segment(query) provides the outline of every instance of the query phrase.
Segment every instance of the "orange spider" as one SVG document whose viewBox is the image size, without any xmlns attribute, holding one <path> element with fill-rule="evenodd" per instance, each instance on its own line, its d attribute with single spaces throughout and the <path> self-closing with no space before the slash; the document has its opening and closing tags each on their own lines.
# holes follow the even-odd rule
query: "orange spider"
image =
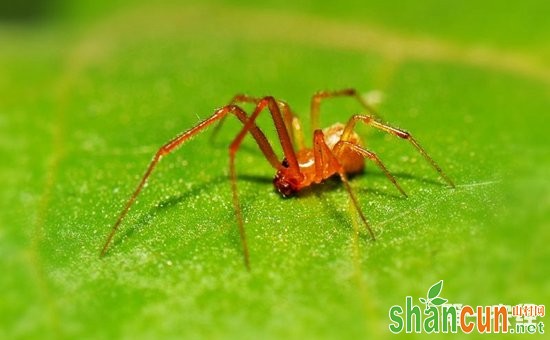
<svg viewBox="0 0 550 340">
<path fill-rule="evenodd" d="M 241 209 L 237 193 L 235 165 L 235 156 L 246 134 L 250 133 L 267 160 L 277 172 L 273 181 L 274 186 L 283 197 L 290 197 L 305 187 L 320 183 L 337 174 L 344 184 L 354 206 L 371 237 L 375 239 L 374 233 L 368 223 L 348 182 L 347 175 L 361 172 L 364 167 L 364 159 L 367 158 L 375 163 L 402 194 L 406 194 L 375 153 L 363 148 L 360 138 L 354 131 L 355 123 L 360 122 L 409 141 L 443 178 L 452 188 L 454 185 L 437 164 L 408 132 L 393 127 L 377 120 L 373 110 L 353 88 L 338 91 L 322 91 L 315 94 L 311 101 L 311 121 L 313 133 L 313 148 L 306 147 L 300 122 L 286 103 L 269 96 L 261 98 L 255 98 L 244 95 L 236 95 L 230 104 L 218 109 L 208 118 L 163 145 L 154 156 L 137 187 L 127 202 L 111 230 L 101 251 L 101 256 L 105 255 L 112 240 L 123 219 L 136 199 L 153 170 L 162 157 L 170 153 L 194 136 L 217 121 L 221 124 L 228 114 L 234 114 L 244 125 L 229 147 L 229 157 L 230 175 L 234 206 L 243 250 L 245 268 L 250 269 L 249 254 Z M 356 98 L 370 114 L 366 115 L 353 115 L 345 125 L 338 123 L 322 130 L 318 126 L 321 99 L 338 96 L 347 96 Z M 256 124 L 256 119 L 266 107 L 270 111 L 285 158 L 280 161 L 264 134 Z M 250 117 L 237 103 L 253 103 L 256 107 Z"/>
</svg>

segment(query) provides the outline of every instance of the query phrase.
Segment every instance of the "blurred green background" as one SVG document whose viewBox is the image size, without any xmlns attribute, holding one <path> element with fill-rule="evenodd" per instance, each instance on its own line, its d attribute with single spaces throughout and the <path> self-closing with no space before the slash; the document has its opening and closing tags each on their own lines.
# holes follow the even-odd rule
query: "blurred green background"
<svg viewBox="0 0 550 340">
<path fill-rule="evenodd" d="M 550 105 L 550 8 L 547 1 L 524 1 L 512 5 L 497 1 L 376 1 L 337 2 L 219 1 L 184 2 L 27 0 L 0 4 L 0 338 L 189 338 L 390 338 L 388 312 L 392 304 L 404 305 L 405 296 L 421 297 L 437 280 L 444 280 L 443 296 L 453 303 L 480 305 L 532 303 L 549 305 L 550 215 L 548 116 Z M 450 190 L 408 144 L 362 127 L 358 129 L 411 196 L 402 199 L 379 170 L 369 164 L 364 174 L 350 181 L 379 239 L 373 243 L 364 232 L 355 237 L 358 225 L 341 184 L 332 180 L 293 199 L 281 199 L 271 185 L 273 171 L 250 139 L 238 154 L 239 187 L 251 253 L 252 272 L 244 269 L 227 176 L 227 147 L 240 125 L 229 121 L 213 143 L 205 133 L 163 160 L 122 227 L 107 258 L 98 259 L 99 250 L 118 213 L 158 146 L 211 114 L 237 93 L 272 95 L 287 100 L 308 127 L 310 95 L 318 90 L 354 87 L 365 94 L 382 94 L 382 101 L 376 104 L 384 119 L 413 133 L 458 185 Z M 351 100 L 335 99 L 323 104 L 322 125 L 345 120 L 362 108 Z M 267 116 L 259 122 L 275 141 Z"/>
</svg>

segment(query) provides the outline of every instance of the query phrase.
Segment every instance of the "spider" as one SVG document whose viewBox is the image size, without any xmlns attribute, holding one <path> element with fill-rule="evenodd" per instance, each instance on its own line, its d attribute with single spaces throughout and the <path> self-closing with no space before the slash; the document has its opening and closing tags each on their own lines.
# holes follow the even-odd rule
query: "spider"
<svg viewBox="0 0 550 340">
<path fill-rule="evenodd" d="M 229 114 L 233 114 L 242 122 L 243 126 L 229 147 L 229 163 L 232 198 L 242 246 L 244 265 L 250 270 L 249 253 L 241 208 L 238 196 L 235 166 L 235 156 L 246 134 L 250 133 L 267 160 L 276 171 L 273 183 L 277 191 L 284 197 L 292 196 L 301 190 L 314 184 L 318 184 L 333 176 L 339 176 L 359 217 L 374 241 L 375 235 L 359 205 L 358 200 L 349 183 L 348 176 L 362 171 L 364 167 L 364 158 L 374 162 L 402 195 L 407 196 L 405 192 L 375 153 L 364 148 L 361 139 L 354 130 L 355 125 L 360 122 L 410 142 L 416 149 L 450 186 L 454 187 L 453 183 L 419 143 L 407 132 L 381 122 L 373 109 L 358 93 L 354 88 L 335 91 L 321 91 L 314 94 L 311 100 L 311 126 L 313 133 L 313 147 L 307 147 L 300 122 L 287 103 L 270 96 L 256 98 L 241 94 L 235 95 L 229 104 L 218 109 L 209 117 L 166 143 L 157 151 L 136 188 L 122 210 L 108 235 L 100 254 L 101 258 L 105 255 L 116 232 L 159 161 L 184 143 L 217 121 L 216 132 Z M 319 129 L 320 104 L 323 99 L 342 96 L 354 98 L 366 109 L 369 114 L 357 114 L 352 116 L 346 124 L 337 123 L 325 129 Z M 282 160 L 277 157 L 268 139 L 256 123 L 256 119 L 266 108 L 270 112 L 284 156 Z M 255 108 L 250 116 L 238 104 L 253 103 Z"/>
</svg>

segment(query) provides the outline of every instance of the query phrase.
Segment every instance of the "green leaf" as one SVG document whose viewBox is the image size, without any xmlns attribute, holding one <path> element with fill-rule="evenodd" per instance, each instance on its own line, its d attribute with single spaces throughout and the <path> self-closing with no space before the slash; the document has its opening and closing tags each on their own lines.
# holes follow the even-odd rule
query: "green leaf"
<svg viewBox="0 0 550 340">
<path fill-rule="evenodd" d="M 442 289 L 443 285 L 443 280 L 440 280 L 440 281 L 431 286 L 428 292 L 428 298 L 431 300 L 438 296 L 440 293 Z"/>
<path fill-rule="evenodd" d="M 437 305 L 435 306 L 441 305 L 447 302 L 449 300 L 442 298 L 437 297 L 433 299 L 432 298 L 431 302 L 433 305 Z"/>
<path fill-rule="evenodd" d="M 427 301 L 423 298 L 419 298 L 420 302 L 425 304 L 426 302 Z"/>
<path fill-rule="evenodd" d="M 545 303 L 548 299 L 549 213 L 550 169 L 548 122 L 550 84 L 549 1 L 521 1 L 521 9 L 478 1 L 356 1 L 199 1 L 57 1 L 23 7 L 18 0 L 0 8 L 0 299 L 0 337 L 4 339 L 219 338 L 242 339 L 362 339 L 387 337 L 389 308 L 427 290 L 426 282 L 445 281 L 448 300 L 471 305 L 491 303 Z M 163 158 L 117 233 L 109 254 L 100 260 L 98 254 L 117 217 L 159 147 L 178 134 L 194 126 L 239 93 L 285 99 L 300 118 L 309 145 L 314 137 L 309 127 L 311 95 L 318 90 L 355 87 L 391 125 L 408 130 L 457 185 L 451 190 L 409 142 L 358 123 L 356 130 L 364 146 L 376 154 L 409 196 L 404 198 L 375 163 L 367 160 L 364 172 L 350 177 L 350 184 L 377 240 L 371 240 L 349 203 L 347 190 L 337 178 L 304 190 L 295 198 L 283 199 L 272 187 L 275 171 L 249 136 L 236 157 L 239 194 L 250 252 L 251 272 L 245 270 L 228 177 L 228 148 L 243 124 L 230 117 L 213 143 L 207 131 Z M 351 98 L 323 100 L 320 126 L 342 123 L 365 110 Z M 280 158 L 281 152 L 271 117 L 263 112 L 258 121 Z M 501 282 L 503 277 L 515 278 L 524 301 L 517 301 L 518 293 Z"/>
</svg>

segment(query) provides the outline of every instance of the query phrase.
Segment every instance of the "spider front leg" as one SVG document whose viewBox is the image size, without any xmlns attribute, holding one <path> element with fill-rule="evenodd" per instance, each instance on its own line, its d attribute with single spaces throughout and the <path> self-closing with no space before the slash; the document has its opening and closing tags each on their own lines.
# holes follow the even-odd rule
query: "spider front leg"
<svg viewBox="0 0 550 340">
<path fill-rule="evenodd" d="M 360 207 L 358 200 L 351 187 L 344 169 L 337 158 L 326 144 L 322 130 L 315 130 L 314 133 L 314 148 L 313 146 L 316 173 L 316 182 L 326 178 L 331 173 L 338 173 L 349 195 L 355 209 L 358 213 L 362 221 L 374 241 L 375 239 L 375 235 Z"/>
<path fill-rule="evenodd" d="M 284 101 L 280 100 L 276 100 L 279 107 L 282 112 L 283 119 L 288 132 L 290 133 L 293 141 L 295 142 L 299 149 L 305 149 L 305 140 L 303 132 L 299 118 L 296 116 L 288 104 Z M 233 97 L 232 103 L 253 103 L 257 104 L 262 98 L 253 97 L 243 94 L 238 94 Z"/>
<path fill-rule="evenodd" d="M 286 102 L 281 100 L 276 100 L 282 114 L 285 125 L 294 142 L 295 142 L 299 149 L 305 148 L 305 141 L 303 132 L 300 121 Z M 244 94 L 237 94 L 231 99 L 230 104 L 252 103 L 257 105 L 262 99 L 262 98 L 255 97 Z M 223 117 L 215 127 L 213 132 L 210 138 L 215 138 L 215 137 L 223 124 L 225 120 Z"/>
<path fill-rule="evenodd" d="M 236 94 L 231 100 L 228 105 L 235 105 L 243 103 L 251 103 L 256 104 L 259 100 L 260 99 L 243 94 Z M 215 126 L 210 136 L 210 140 L 214 140 L 224 123 L 227 116 L 223 116 Z"/>
<path fill-rule="evenodd" d="M 313 131 L 314 131 L 320 128 L 319 124 L 320 108 L 321 100 L 329 98 L 340 97 L 352 97 L 356 99 L 369 113 L 373 115 L 378 116 L 378 115 L 372 106 L 370 106 L 364 98 L 358 93 L 356 89 L 350 88 L 346 89 L 332 91 L 320 91 L 314 94 L 311 99 L 311 108 L 310 112 L 311 118 L 311 127 Z"/>
<path fill-rule="evenodd" d="M 237 189 L 237 179 L 235 167 L 235 157 L 246 134 L 257 126 L 255 121 L 262 111 L 267 107 L 271 115 L 283 150 L 284 156 L 288 163 L 288 171 L 298 177 L 300 176 L 300 171 L 295 152 L 292 146 L 289 134 L 283 118 L 277 101 L 272 97 L 265 97 L 257 102 L 254 112 L 250 116 L 241 130 L 230 145 L 229 150 L 230 175 L 233 195 L 233 201 L 237 215 L 243 247 L 246 267 L 250 270 L 249 255 L 245 234 L 244 225 Z M 276 168 L 279 170 L 283 168 L 282 164 L 278 163 Z"/>
<path fill-rule="evenodd" d="M 368 125 L 398 137 L 409 141 L 416 149 L 450 186 L 454 188 L 455 186 L 452 180 L 445 174 L 441 168 L 427 153 L 421 145 L 407 132 L 402 130 L 380 122 L 375 119 L 374 117 L 366 115 L 353 115 L 346 125 L 342 134 L 341 139 L 343 141 L 348 141 L 355 126 L 356 122 L 360 121 Z"/>
<path fill-rule="evenodd" d="M 297 146 L 299 150 L 306 148 L 304 135 L 301 124 L 299 118 L 295 115 L 290 107 L 286 102 L 278 100 L 278 104 L 283 112 L 283 117 L 288 130 L 291 135 L 293 140 Z"/>
<path fill-rule="evenodd" d="M 274 168 L 278 169 L 280 164 L 271 146 L 262 131 L 254 124 L 247 124 L 248 118 L 245 112 L 237 106 L 233 105 L 228 105 L 215 111 L 213 115 L 198 124 L 194 127 L 184 132 L 168 142 L 161 147 L 154 156 L 141 180 L 125 205 L 108 235 L 100 254 L 101 257 L 105 255 L 120 225 L 150 176 L 159 161 L 166 155 L 170 153 L 194 136 L 198 134 L 212 124 L 231 113 L 235 115 L 243 124 L 247 125 L 247 129 L 252 135 L 266 158 Z M 245 254 L 245 264 L 248 264 L 248 253 L 240 209 L 240 206 L 236 206 L 236 213 L 243 242 L 243 250 Z"/>
<path fill-rule="evenodd" d="M 260 113 L 267 107 L 270 113 L 285 157 L 289 164 L 290 169 L 295 172 L 300 172 L 295 152 L 289 134 L 286 123 L 279 106 L 280 101 L 277 101 L 274 97 L 268 96 L 257 101 L 255 109 L 231 145 L 230 150 L 234 145 L 238 148 L 247 132 L 258 128 L 255 122 Z"/>
</svg>

